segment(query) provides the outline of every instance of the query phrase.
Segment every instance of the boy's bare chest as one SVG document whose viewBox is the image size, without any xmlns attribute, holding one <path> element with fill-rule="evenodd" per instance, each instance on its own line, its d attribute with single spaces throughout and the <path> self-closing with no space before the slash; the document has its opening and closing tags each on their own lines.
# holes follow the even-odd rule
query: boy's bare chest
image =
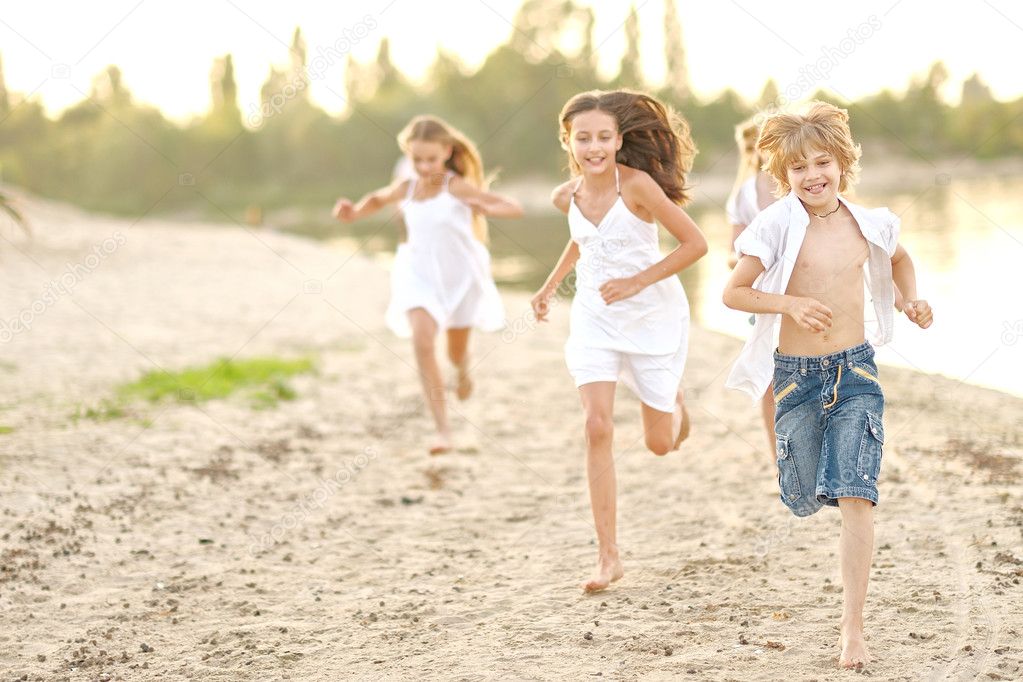
<svg viewBox="0 0 1023 682">
<path fill-rule="evenodd" d="M 795 263 L 790 284 L 797 284 L 809 280 L 821 280 L 832 281 L 836 279 L 858 278 L 862 277 L 862 268 L 869 255 L 869 247 L 854 220 L 850 219 L 838 225 L 830 226 L 809 226 Z"/>
</svg>

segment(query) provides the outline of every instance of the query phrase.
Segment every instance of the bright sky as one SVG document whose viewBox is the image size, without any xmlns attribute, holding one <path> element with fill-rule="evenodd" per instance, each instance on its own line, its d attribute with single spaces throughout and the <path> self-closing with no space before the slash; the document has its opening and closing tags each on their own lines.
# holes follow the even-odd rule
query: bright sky
<svg viewBox="0 0 1023 682">
<path fill-rule="evenodd" d="M 511 36 L 511 22 L 522 0 L 453 0 L 439 4 L 412 0 L 340 0 L 330 3 L 307 0 L 112 0 L 101 3 L 39 1 L 8 3 L 0 20 L 0 51 L 8 89 L 40 99 L 51 114 L 83 98 L 94 75 L 111 63 L 121 66 L 127 85 L 137 100 L 156 105 L 175 120 L 185 120 L 209 107 L 208 76 L 214 57 L 232 52 L 243 113 L 255 107 L 270 65 L 287 65 L 289 40 L 296 25 L 303 29 L 311 60 L 320 48 L 349 46 L 357 60 L 371 60 L 382 37 L 390 37 L 394 62 L 413 79 L 423 79 L 439 44 L 460 57 L 469 68 L 479 65 L 488 52 Z M 956 99 L 961 81 L 976 70 L 1002 100 L 1023 94 L 1018 68 L 1023 59 L 1023 5 L 1012 0 L 964 0 L 946 4 L 927 0 L 894 0 L 834 3 L 678 0 L 692 86 L 699 96 L 711 96 L 730 86 L 748 98 L 756 98 L 768 77 L 774 77 L 784 94 L 787 85 L 808 95 L 806 69 L 820 61 L 830 72 L 814 82 L 852 99 L 887 87 L 898 90 L 940 58 L 949 66 L 952 84 L 946 96 Z M 623 24 L 630 2 L 578 0 L 595 9 L 599 67 L 606 76 L 615 74 L 624 48 Z M 650 83 L 663 82 L 662 0 L 637 0 L 644 68 Z M 327 67 L 311 84 L 312 99 L 332 113 L 344 109 L 344 59 L 324 57 Z"/>
</svg>

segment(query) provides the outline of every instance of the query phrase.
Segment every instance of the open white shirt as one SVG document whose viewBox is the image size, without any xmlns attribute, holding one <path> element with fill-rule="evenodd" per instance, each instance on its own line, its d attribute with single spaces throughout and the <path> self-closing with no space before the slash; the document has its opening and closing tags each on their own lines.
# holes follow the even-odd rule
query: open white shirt
<svg viewBox="0 0 1023 682">
<path fill-rule="evenodd" d="M 753 288 L 765 293 L 782 294 L 786 292 L 796 260 L 803 243 L 809 223 L 809 215 L 793 191 L 786 196 L 760 212 L 735 241 L 737 256 L 747 255 L 759 258 L 766 270 L 753 282 Z M 900 224 L 899 218 L 887 208 L 868 209 L 854 204 L 839 195 L 840 200 L 849 209 L 869 247 L 869 256 L 864 269 L 876 316 L 876 327 L 867 336 L 874 345 L 882 345 L 891 341 L 894 321 L 894 287 L 892 278 L 891 259 L 897 247 Z M 744 391 L 756 402 L 763 396 L 773 380 L 773 356 L 781 321 L 780 313 L 757 314 L 752 334 L 745 344 L 726 381 L 726 387 Z"/>
</svg>

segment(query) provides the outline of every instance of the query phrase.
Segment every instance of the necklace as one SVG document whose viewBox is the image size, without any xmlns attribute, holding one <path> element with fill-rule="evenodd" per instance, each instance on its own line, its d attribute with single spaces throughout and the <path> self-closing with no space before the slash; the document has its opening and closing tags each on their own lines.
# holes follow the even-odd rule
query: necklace
<svg viewBox="0 0 1023 682">
<path fill-rule="evenodd" d="M 822 214 L 817 213 L 812 210 L 808 209 L 811 214 L 817 217 L 822 219 L 827 217 L 835 213 L 839 210 L 841 206 L 841 202 L 839 201 L 836 206 L 836 208 L 826 213 Z"/>
</svg>

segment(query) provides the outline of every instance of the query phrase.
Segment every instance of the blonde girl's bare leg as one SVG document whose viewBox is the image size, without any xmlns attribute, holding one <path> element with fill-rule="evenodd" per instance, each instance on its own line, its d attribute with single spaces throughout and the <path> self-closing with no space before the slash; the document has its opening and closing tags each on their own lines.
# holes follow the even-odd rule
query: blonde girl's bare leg
<svg viewBox="0 0 1023 682">
<path fill-rule="evenodd" d="M 471 394 L 474 386 L 470 373 L 468 348 L 471 328 L 453 328 L 447 330 L 447 341 L 448 357 L 457 370 L 456 394 L 459 400 L 466 400 Z"/>
<path fill-rule="evenodd" d="M 443 378 L 436 358 L 435 341 L 438 329 L 438 325 L 431 315 L 423 308 L 414 308 L 407 313 L 412 330 L 412 336 L 415 355 L 426 402 L 434 419 L 437 433 L 429 448 L 430 454 L 440 454 L 451 449 L 450 429 L 447 416 Z"/>
</svg>

